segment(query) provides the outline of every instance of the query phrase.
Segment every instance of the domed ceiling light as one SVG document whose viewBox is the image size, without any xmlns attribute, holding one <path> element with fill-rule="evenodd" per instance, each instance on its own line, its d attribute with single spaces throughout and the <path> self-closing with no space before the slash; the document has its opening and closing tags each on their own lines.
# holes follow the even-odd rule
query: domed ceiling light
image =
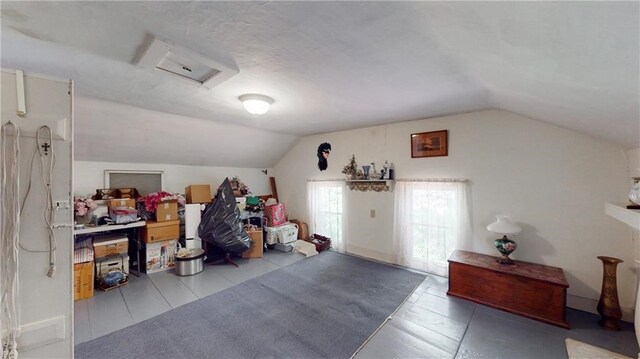
<svg viewBox="0 0 640 359">
<path fill-rule="evenodd" d="M 270 106 L 274 101 L 273 99 L 267 96 L 258 94 L 246 94 L 239 97 L 239 99 L 243 104 L 244 108 L 251 114 L 260 115 L 265 114 L 269 110 Z"/>
</svg>

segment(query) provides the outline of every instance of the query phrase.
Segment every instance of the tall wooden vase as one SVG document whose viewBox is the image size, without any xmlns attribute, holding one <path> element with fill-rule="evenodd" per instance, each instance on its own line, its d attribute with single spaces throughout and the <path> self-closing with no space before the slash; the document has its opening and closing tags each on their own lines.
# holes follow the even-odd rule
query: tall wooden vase
<svg viewBox="0 0 640 359">
<path fill-rule="evenodd" d="M 604 256 L 598 256 L 597 258 L 601 260 L 603 264 L 603 278 L 601 294 L 597 309 L 601 317 L 598 323 L 607 330 L 618 331 L 620 330 L 619 321 L 622 317 L 622 314 L 618 298 L 617 287 L 616 269 L 618 264 L 623 262 L 621 259 Z"/>
</svg>

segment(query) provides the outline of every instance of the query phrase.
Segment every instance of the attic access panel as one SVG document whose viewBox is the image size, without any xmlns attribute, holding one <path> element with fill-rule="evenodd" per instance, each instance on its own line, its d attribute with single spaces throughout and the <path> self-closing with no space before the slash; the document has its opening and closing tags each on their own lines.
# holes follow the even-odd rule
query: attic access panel
<svg viewBox="0 0 640 359">
<path fill-rule="evenodd" d="M 236 67 L 226 65 L 206 57 L 195 52 L 178 46 L 169 42 L 154 38 L 143 54 L 138 62 L 138 66 L 157 70 L 202 86 L 212 88 L 220 84 L 240 72 Z"/>
<path fill-rule="evenodd" d="M 169 51 L 164 58 L 162 58 L 155 68 L 161 70 L 198 82 L 203 84 L 213 77 L 221 73 L 221 71 L 205 64 L 200 63 L 192 59 L 180 55 L 174 51 Z"/>
</svg>

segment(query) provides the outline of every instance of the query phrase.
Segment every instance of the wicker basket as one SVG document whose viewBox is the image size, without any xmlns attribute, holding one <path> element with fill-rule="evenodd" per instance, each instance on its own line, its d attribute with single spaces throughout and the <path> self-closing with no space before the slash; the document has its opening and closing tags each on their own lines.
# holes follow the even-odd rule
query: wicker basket
<svg viewBox="0 0 640 359">
<path fill-rule="evenodd" d="M 304 239 L 304 240 L 313 244 L 316 246 L 316 250 L 319 252 L 330 249 L 331 247 L 331 239 L 327 237 L 317 234 L 313 234 L 313 235 L 308 238 L 309 239 Z"/>
</svg>

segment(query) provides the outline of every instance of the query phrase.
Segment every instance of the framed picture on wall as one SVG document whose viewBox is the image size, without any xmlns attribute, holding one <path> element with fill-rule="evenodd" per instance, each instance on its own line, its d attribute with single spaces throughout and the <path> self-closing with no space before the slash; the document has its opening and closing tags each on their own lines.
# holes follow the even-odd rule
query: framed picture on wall
<svg viewBox="0 0 640 359">
<path fill-rule="evenodd" d="M 427 157 L 448 156 L 448 130 L 439 130 L 441 131 L 436 131 L 411 134 L 411 158 L 417 158 Z"/>
</svg>

